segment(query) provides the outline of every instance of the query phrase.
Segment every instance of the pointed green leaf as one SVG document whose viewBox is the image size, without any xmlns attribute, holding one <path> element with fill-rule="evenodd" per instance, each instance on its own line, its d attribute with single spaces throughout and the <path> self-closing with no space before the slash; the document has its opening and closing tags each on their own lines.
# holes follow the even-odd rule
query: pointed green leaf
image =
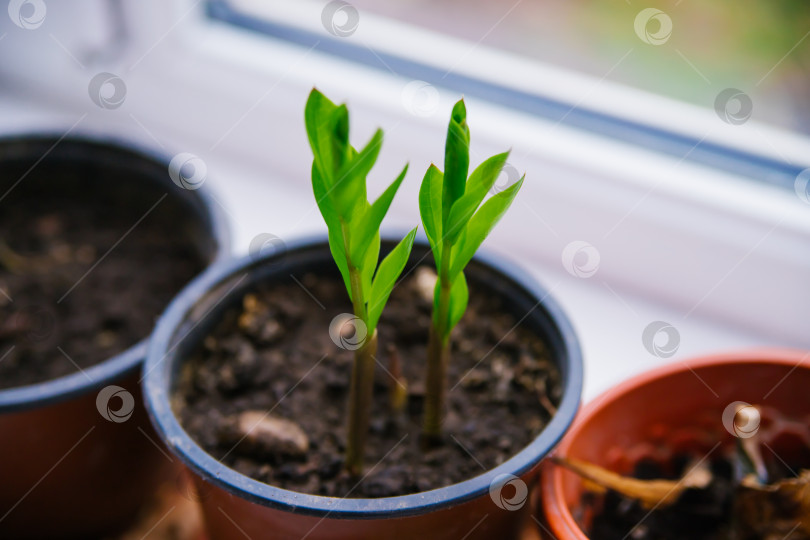
<svg viewBox="0 0 810 540">
<path fill-rule="evenodd" d="M 443 173 L 432 163 L 424 176 L 419 193 L 419 201 L 420 213 L 424 229 L 432 250 L 437 268 L 441 266 L 442 224 L 442 191 Z"/>
<path fill-rule="evenodd" d="M 445 151 L 445 165 L 442 198 L 442 218 L 443 228 L 447 228 L 449 214 L 453 204 L 464 194 L 467 179 L 469 163 L 469 142 L 470 138 L 469 129 L 466 122 L 466 109 L 462 98 L 454 107 L 448 128 Z"/>
<path fill-rule="evenodd" d="M 510 152 L 506 152 L 489 158 L 473 171 L 468 181 L 464 195 L 453 204 L 448 220 L 448 226 L 445 232 L 445 239 L 451 243 L 455 243 L 459 235 L 496 181 Z"/>
<path fill-rule="evenodd" d="M 447 330 L 448 335 L 461 319 L 466 310 L 469 297 L 469 293 L 466 279 L 463 272 L 460 272 L 453 283 L 450 295 L 449 318 Z"/>
<path fill-rule="evenodd" d="M 406 165 L 398 177 L 392 183 L 375 201 L 366 212 L 363 212 L 359 219 L 352 225 L 353 237 L 353 243 L 350 256 L 353 261 L 358 260 L 360 256 L 364 253 L 367 244 L 374 234 L 379 234 L 381 223 L 389 208 L 391 203 L 407 173 L 408 165 Z"/>
<path fill-rule="evenodd" d="M 416 233 L 416 227 L 382 260 L 372 285 L 369 304 L 367 325 L 369 334 L 373 333 L 385 305 L 396 282 L 409 258 Z"/>
<path fill-rule="evenodd" d="M 350 223 L 363 213 L 361 209 L 363 202 L 367 204 L 365 178 L 355 177 L 351 175 L 339 174 L 333 190 L 333 195 L 334 207 L 338 215 L 342 218 L 345 223 Z"/>
<path fill-rule="evenodd" d="M 362 223 L 364 216 L 371 210 L 371 206 L 366 200 L 362 200 L 355 210 L 355 215 L 351 222 L 345 225 L 349 228 L 347 231 L 351 238 L 350 246 L 348 246 L 347 256 L 352 264 L 356 267 L 361 268 L 368 247 L 369 247 L 373 233 L 368 235 L 362 235 Z"/>
<path fill-rule="evenodd" d="M 456 275 L 463 270 L 485 239 L 509 207 L 523 183 L 525 177 L 510 187 L 488 199 L 474 215 L 470 220 L 465 229 L 462 240 L 454 251 L 450 266 L 449 280 L 453 280 Z"/>
<path fill-rule="evenodd" d="M 379 231 L 371 238 L 359 267 L 361 274 L 363 294 L 366 300 L 369 298 L 372 286 L 372 279 L 378 266 L 380 247 L 380 236 Z M 352 237 L 352 242 L 355 240 Z"/>
<path fill-rule="evenodd" d="M 332 133 L 330 139 L 333 162 L 332 170 L 337 174 L 337 171 L 341 170 L 352 154 L 352 149 L 349 140 L 349 115 L 348 110 L 345 104 L 341 104 L 331 113 L 328 125 Z"/>
<path fill-rule="evenodd" d="M 501 172 L 511 152 L 508 151 L 503 153 L 494 155 L 483 162 L 472 172 L 467 183 L 465 194 L 475 194 L 480 203 L 492 188 Z"/>
<path fill-rule="evenodd" d="M 445 234 L 444 239 L 450 243 L 455 244 L 459 236 L 470 219 L 473 215 L 480 204 L 480 201 L 476 201 L 474 197 L 468 197 L 469 194 L 464 194 L 453 206 L 447 221 L 448 225 Z"/>
<path fill-rule="evenodd" d="M 331 150 L 334 162 L 333 175 L 333 186 L 332 197 L 335 210 L 344 222 L 349 222 L 355 213 L 358 204 L 366 201 L 366 192 L 365 177 L 353 174 L 351 170 L 355 168 L 355 161 L 358 155 L 355 149 L 349 144 L 348 135 L 348 111 L 345 105 L 340 105 L 332 114 L 331 121 L 332 125 Z"/>
<path fill-rule="evenodd" d="M 438 316 L 440 309 L 441 281 L 442 282 L 440 275 L 436 280 L 433 293 L 433 300 L 432 315 L 431 319 L 432 323 L 438 327 Z"/>
<path fill-rule="evenodd" d="M 321 172 L 326 186 L 330 187 L 333 181 L 332 172 L 333 161 L 332 152 L 332 134 L 330 130 L 331 125 L 330 121 L 337 106 L 316 89 L 313 89 L 308 98 L 305 109 L 305 122 L 307 134 L 317 167 Z"/>
<path fill-rule="evenodd" d="M 329 227 L 328 232 L 328 240 L 331 253 L 339 269 L 344 281 L 350 300 L 352 300 L 351 284 L 349 271 L 345 253 L 345 249 L 341 230 Z"/>
<path fill-rule="evenodd" d="M 327 189 L 323 178 L 319 170 L 315 161 L 313 161 L 311 178 L 314 196 L 319 209 L 329 229 L 339 229 L 340 225 L 339 218 L 333 206 L 330 192 Z"/>
<path fill-rule="evenodd" d="M 378 129 L 367 145 L 359 153 L 352 149 L 352 157 L 345 162 L 337 174 L 338 182 L 342 188 L 336 198 L 335 205 L 346 222 L 352 222 L 363 213 L 358 210 L 358 205 L 367 200 L 367 182 L 366 178 L 375 163 L 381 147 L 384 133 Z"/>
<path fill-rule="evenodd" d="M 348 172 L 351 174 L 365 178 L 369 173 L 377 159 L 383 142 L 383 131 L 380 129 L 377 130 L 364 148 L 357 153 L 356 157 L 352 160 L 352 164 Z"/>
</svg>

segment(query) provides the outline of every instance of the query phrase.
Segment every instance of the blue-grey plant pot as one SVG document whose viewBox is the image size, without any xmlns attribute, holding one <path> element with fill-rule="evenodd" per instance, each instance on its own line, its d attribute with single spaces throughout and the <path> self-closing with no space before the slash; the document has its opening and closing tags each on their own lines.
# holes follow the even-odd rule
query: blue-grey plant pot
<svg viewBox="0 0 810 540">
<path fill-rule="evenodd" d="M 183 430 L 171 406 L 175 382 L 185 358 L 215 326 L 226 309 L 241 302 L 242 296 L 261 283 L 335 266 L 324 236 L 288 244 L 276 242 L 271 253 L 253 254 L 212 267 L 182 291 L 159 320 L 149 346 L 143 380 L 147 410 L 161 439 L 188 467 L 197 487 L 210 540 L 219 540 L 240 537 L 286 539 L 364 539 L 395 538 L 468 539 L 515 538 L 528 519 L 531 505 L 525 500 L 509 502 L 514 493 L 499 490 L 504 481 L 524 482 L 530 490 L 536 485 L 540 461 L 552 450 L 571 424 L 579 406 L 583 379 L 582 352 L 573 328 L 556 302 L 528 273 L 499 257 L 477 255 L 466 271 L 467 275 L 487 284 L 491 292 L 506 296 L 512 313 L 545 340 L 562 375 L 563 395 L 556 413 L 543 431 L 525 448 L 498 467 L 454 485 L 410 495 L 376 499 L 343 499 L 303 494 L 264 484 L 234 471 L 210 456 Z M 408 266 L 416 265 L 429 251 L 424 242 L 417 241 Z M 392 248 L 395 243 L 383 241 L 383 253 Z"/>
<path fill-rule="evenodd" d="M 26 386 L 0 389 L 0 538 L 88 538 L 105 536 L 127 526 L 161 482 L 176 474 L 165 450 L 160 448 L 145 412 L 138 383 L 147 348 L 148 335 L 142 340 L 116 355 L 81 372 Z M 169 158 L 133 148 L 131 144 L 96 138 L 35 134 L 0 138 L 0 172 L 25 171 L 5 192 L 10 197 L 0 203 L 0 212 L 4 204 L 17 204 L 15 211 L 24 211 L 26 199 L 15 192 L 21 188 L 46 190 L 58 182 L 72 182 L 89 197 L 98 197 L 101 191 L 126 189 L 155 194 L 165 193 L 182 210 L 177 217 L 177 235 L 186 227 L 193 231 L 196 250 L 209 264 L 227 257 L 231 239 L 226 220 L 205 189 L 191 190 L 179 188 L 168 176 Z M 125 422 L 109 421 L 102 416 L 97 400 L 100 390 L 113 384 L 134 397 L 134 408 Z M 55 174 L 37 176 L 37 168 L 51 167 Z M 88 188 L 89 176 L 106 180 Z M 114 412 L 120 400 L 106 405 Z M 133 273 L 150 271 L 146 268 L 132 268 Z"/>
</svg>

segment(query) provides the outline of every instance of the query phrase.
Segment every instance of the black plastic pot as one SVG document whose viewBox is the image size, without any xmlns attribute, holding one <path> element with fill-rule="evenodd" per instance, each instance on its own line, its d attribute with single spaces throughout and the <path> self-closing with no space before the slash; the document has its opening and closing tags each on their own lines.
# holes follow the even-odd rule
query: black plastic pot
<svg viewBox="0 0 810 540">
<path fill-rule="evenodd" d="M 361 539 L 396 538 L 467 539 L 515 538 L 528 515 L 529 503 L 507 500 L 515 494 L 501 495 L 503 485 L 525 483 L 528 493 L 536 483 L 539 462 L 556 444 L 570 425 L 579 406 L 582 383 L 582 360 L 579 345 L 570 323 L 557 304 L 528 274 L 496 257 L 478 257 L 468 266 L 467 275 L 510 300 L 506 303 L 516 316 L 542 336 L 562 374 L 563 396 L 557 412 L 545 429 L 525 448 L 503 464 L 480 475 L 453 485 L 412 495 L 377 499 L 339 499 L 298 493 L 261 483 L 230 469 L 205 452 L 181 427 L 170 405 L 176 379 L 186 356 L 200 343 L 219 320 L 226 309 L 241 302 L 242 297 L 260 283 L 335 266 L 323 237 L 288 245 L 285 251 L 262 256 L 251 256 L 216 266 L 192 282 L 175 300 L 160 319 L 151 340 L 145 368 L 144 390 L 148 412 L 163 442 L 190 468 L 200 491 L 204 517 L 211 540 L 248 536 L 254 538 L 271 536 L 275 539 Z M 428 252 L 424 243 L 416 243 L 409 265 L 413 266 Z M 391 242 L 383 242 L 383 252 L 394 247 Z"/>
<path fill-rule="evenodd" d="M 79 372 L 36 384 L 0 390 L 0 538 L 98 538 L 124 528 L 175 465 L 160 447 L 143 410 L 138 384 L 148 336 L 107 360 Z M 189 190 L 175 185 L 169 175 L 169 160 L 105 141 L 37 135 L 0 139 L 0 212 L 25 211 L 26 204 L 35 202 L 37 194 L 50 190 L 66 190 L 102 204 L 133 204 L 143 196 L 156 201 L 164 192 L 176 219 L 176 226 L 165 234 L 185 235 L 203 260 L 211 263 L 226 255 L 230 240 L 225 221 L 204 190 Z M 149 268 L 133 268 L 133 272 L 148 272 Z"/>
</svg>

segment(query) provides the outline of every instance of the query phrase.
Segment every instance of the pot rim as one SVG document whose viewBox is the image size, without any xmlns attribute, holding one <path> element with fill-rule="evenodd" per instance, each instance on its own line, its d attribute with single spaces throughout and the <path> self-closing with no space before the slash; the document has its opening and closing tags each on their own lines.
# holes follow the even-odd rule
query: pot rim
<svg viewBox="0 0 810 540">
<path fill-rule="evenodd" d="M 487 495 L 494 480 L 501 475 L 508 474 L 520 477 L 535 470 L 542 458 L 549 453 L 562 437 L 578 411 L 583 381 L 583 367 L 581 350 L 573 327 L 559 306 L 539 284 L 524 270 L 491 255 L 477 254 L 474 260 L 491 268 L 529 293 L 546 312 L 559 335 L 563 353 L 563 393 L 557 412 L 540 434 L 519 452 L 500 465 L 477 476 L 449 486 L 408 495 L 376 499 L 364 498 L 349 499 L 299 493 L 260 482 L 235 471 L 221 463 L 207 453 L 185 432 L 174 415 L 170 403 L 172 369 L 178 358 L 176 354 L 164 361 L 171 352 L 169 344 L 188 313 L 206 293 L 237 275 L 264 264 L 277 255 L 271 252 L 258 257 L 249 255 L 214 266 L 190 283 L 174 300 L 159 320 L 152 338 L 144 367 L 143 390 L 146 407 L 156 431 L 167 446 L 191 469 L 205 480 L 234 495 L 260 505 L 299 514 L 340 519 L 378 519 L 409 516 L 439 510 Z M 301 237 L 286 247 L 286 253 L 321 246 L 328 250 L 325 234 Z M 427 246 L 422 236 L 417 242 Z"/>
<path fill-rule="evenodd" d="M 674 362 L 636 375 L 609 388 L 584 406 L 566 435 L 554 451 L 556 455 L 564 455 L 570 448 L 572 442 L 587 425 L 604 409 L 634 390 L 647 384 L 689 371 L 697 371 L 711 366 L 727 365 L 773 364 L 792 367 L 790 372 L 803 364 L 805 368 L 809 368 L 810 351 L 804 351 L 797 349 L 774 347 L 758 347 L 734 351 L 703 355 Z M 548 522 L 553 520 L 555 525 L 564 528 L 567 535 L 560 537 L 581 540 L 588 540 L 587 536 L 580 528 L 564 501 L 563 490 L 563 476 L 561 468 L 548 461 L 543 465 L 540 483 L 543 514 Z"/>
<path fill-rule="evenodd" d="M 0 390 L 0 414 L 31 409 L 60 402 L 101 388 L 137 371 L 145 358 L 150 337 L 147 336 L 119 353 L 82 371 L 37 383 Z M 40 144 L 52 141 L 56 144 L 73 144 L 92 147 L 101 147 L 164 167 L 167 171 L 171 158 L 168 154 L 126 139 L 87 132 L 79 132 L 65 137 L 63 133 L 55 131 L 36 131 L 34 132 L 6 133 L 0 136 L 0 146 L 19 144 Z M 201 213 L 209 220 L 208 228 L 215 245 L 215 252 L 211 261 L 206 265 L 206 269 L 214 264 L 227 258 L 231 248 L 230 228 L 224 212 L 216 203 L 208 188 L 203 186 L 194 193 L 199 200 Z M 172 184 L 167 172 L 165 182 Z"/>
</svg>

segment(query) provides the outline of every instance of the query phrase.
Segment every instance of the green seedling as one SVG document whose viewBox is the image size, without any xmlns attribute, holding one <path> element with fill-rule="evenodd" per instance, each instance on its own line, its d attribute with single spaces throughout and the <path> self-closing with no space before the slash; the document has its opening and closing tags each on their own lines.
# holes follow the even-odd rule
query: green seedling
<svg viewBox="0 0 810 540">
<path fill-rule="evenodd" d="M 373 204 L 367 200 L 366 178 L 377 159 L 384 134 L 379 128 L 365 147 L 358 151 L 349 144 L 349 117 L 346 105 L 336 105 L 314 88 L 308 99 L 305 110 L 306 129 L 314 157 L 312 168 L 312 184 L 315 198 L 328 229 L 328 241 L 332 255 L 340 271 L 353 306 L 355 336 L 363 336 L 355 349 L 350 389 L 347 443 L 345 461 L 347 469 L 353 476 L 362 473 L 365 442 L 369 427 L 369 417 L 372 404 L 373 377 L 377 342 L 376 326 L 389 296 L 409 257 L 417 229 L 412 230 L 378 265 L 380 248 L 380 225 L 407 172 L 408 165 Z"/>
<path fill-rule="evenodd" d="M 445 381 L 450 352 L 450 334 L 464 314 L 468 301 L 468 289 L 464 273 L 464 269 L 482 243 L 510 206 L 523 183 L 524 178 L 484 201 L 487 194 L 493 187 L 507 160 L 509 152 L 493 156 L 476 168 L 468 178 L 470 133 L 468 128 L 464 101 L 460 100 L 453 108 L 446 138 L 444 173 L 432 164 L 427 171 L 420 188 L 419 199 L 421 219 L 433 253 L 438 277 L 435 287 L 431 329 L 429 335 L 423 434 L 426 442 L 435 442 L 440 438 L 445 399 Z"/>
</svg>

